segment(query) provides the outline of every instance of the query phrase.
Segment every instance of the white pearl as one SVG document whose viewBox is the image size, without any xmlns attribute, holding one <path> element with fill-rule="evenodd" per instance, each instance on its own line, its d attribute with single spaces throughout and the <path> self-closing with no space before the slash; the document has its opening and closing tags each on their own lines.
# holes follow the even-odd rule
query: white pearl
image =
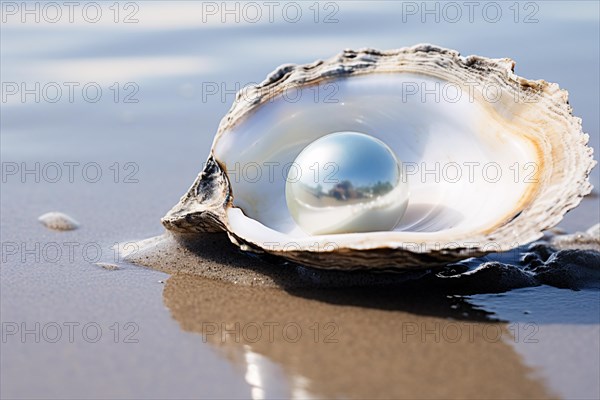
<svg viewBox="0 0 600 400">
<path fill-rule="evenodd" d="M 289 211 L 294 220 L 307 234 L 326 234 L 383 231 L 392 230 L 399 222 L 407 207 L 409 194 L 408 185 L 403 178 L 400 163 L 390 148 L 381 141 L 368 135 L 356 132 L 336 132 L 319 138 L 304 148 L 298 156 L 288 173 L 286 184 L 286 200 Z"/>
</svg>

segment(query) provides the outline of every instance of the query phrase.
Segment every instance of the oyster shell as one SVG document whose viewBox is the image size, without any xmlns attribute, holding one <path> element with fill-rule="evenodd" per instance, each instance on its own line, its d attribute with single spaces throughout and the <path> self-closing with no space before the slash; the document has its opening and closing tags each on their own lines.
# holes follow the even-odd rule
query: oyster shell
<svg viewBox="0 0 600 400">
<path fill-rule="evenodd" d="M 458 52 L 429 44 L 388 51 L 367 49 L 356 51 L 348 50 L 328 60 L 305 65 L 283 65 L 260 84 L 243 90 L 220 125 L 204 168 L 188 191 L 162 220 L 164 227 L 176 233 L 227 232 L 231 240 L 244 250 L 274 254 L 302 264 L 321 268 L 385 270 L 430 267 L 495 251 L 505 251 L 538 239 L 544 230 L 555 225 L 591 191 L 588 175 L 595 164 L 587 135 L 582 132 L 581 119 L 572 116 L 566 92 L 553 83 L 528 80 L 513 74 L 514 61 L 507 59 L 490 59 L 477 56 L 462 57 Z M 421 174 L 409 177 L 411 192 L 408 208 L 400 224 L 392 231 L 311 236 L 301 231 L 291 217 L 285 202 L 285 174 L 268 170 L 273 166 L 283 166 L 292 162 L 305 146 L 322 136 L 337 131 L 366 132 L 383 141 L 408 165 L 430 171 L 438 163 L 460 167 L 493 165 L 501 175 L 497 181 L 481 173 L 456 181 L 444 179 L 432 182 Z M 333 85 L 336 101 L 315 101 L 315 89 Z M 262 174 L 239 178 L 246 165 L 265 169 Z M 427 94 L 431 86 L 456 91 L 460 96 Z M 527 175 L 516 179 L 517 171 L 528 165 L 532 167 Z M 295 90 L 297 101 L 286 99 L 286 91 Z M 414 87 L 426 93 L 414 97 Z"/>
</svg>

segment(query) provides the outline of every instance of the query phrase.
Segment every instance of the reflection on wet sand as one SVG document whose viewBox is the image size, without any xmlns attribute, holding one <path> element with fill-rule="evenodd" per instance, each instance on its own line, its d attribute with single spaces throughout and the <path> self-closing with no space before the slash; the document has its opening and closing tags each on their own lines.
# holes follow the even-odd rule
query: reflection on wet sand
<svg viewBox="0 0 600 400">
<path fill-rule="evenodd" d="M 276 288 L 243 286 L 199 276 L 179 273 L 171 276 L 164 288 L 164 302 L 183 329 L 200 334 L 199 339 L 215 347 L 244 371 L 253 398 L 273 397 L 432 398 L 543 398 L 552 397 L 540 382 L 532 378 L 532 373 L 508 342 L 512 338 L 506 324 L 492 320 L 487 312 L 475 309 L 461 297 L 420 293 L 400 293 L 394 288 L 295 289 L 291 292 Z"/>
</svg>

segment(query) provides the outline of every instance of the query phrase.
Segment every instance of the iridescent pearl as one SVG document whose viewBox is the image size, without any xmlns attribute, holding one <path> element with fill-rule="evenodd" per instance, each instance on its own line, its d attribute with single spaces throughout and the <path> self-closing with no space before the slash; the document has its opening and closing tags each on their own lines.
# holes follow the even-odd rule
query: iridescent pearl
<svg viewBox="0 0 600 400">
<path fill-rule="evenodd" d="M 286 200 L 289 211 L 294 220 L 307 234 L 329 234 L 380 231 L 392 230 L 399 222 L 407 207 L 409 194 L 408 185 L 403 178 L 400 163 L 390 148 L 381 141 L 368 135 L 356 132 L 336 132 L 319 138 L 304 148 L 295 160 L 288 172 L 286 184 Z"/>
</svg>

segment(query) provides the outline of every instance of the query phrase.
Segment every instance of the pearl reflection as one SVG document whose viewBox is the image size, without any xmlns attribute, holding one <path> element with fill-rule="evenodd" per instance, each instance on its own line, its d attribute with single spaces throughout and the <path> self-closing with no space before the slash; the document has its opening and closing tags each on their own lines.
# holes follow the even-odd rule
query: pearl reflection
<svg viewBox="0 0 600 400">
<path fill-rule="evenodd" d="M 290 213 L 297 224 L 308 234 L 328 234 L 379 231 L 391 230 L 398 224 L 406 209 L 408 202 L 408 184 L 403 181 L 401 166 L 391 149 L 383 142 L 366 134 L 355 132 L 337 132 L 322 137 L 305 147 L 295 160 L 294 167 L 289 170 L 286 185 L 286 200 Z"/>
</svg>

